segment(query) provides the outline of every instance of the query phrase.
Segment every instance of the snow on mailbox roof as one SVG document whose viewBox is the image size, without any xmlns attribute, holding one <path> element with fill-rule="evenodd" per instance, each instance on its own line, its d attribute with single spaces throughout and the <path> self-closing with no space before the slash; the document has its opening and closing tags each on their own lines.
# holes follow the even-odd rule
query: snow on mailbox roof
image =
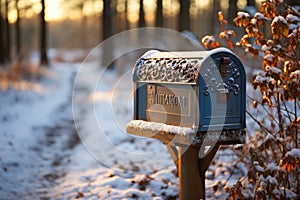
<svg viewBox="0 0 300 200">
<path fill-rule="evenodd" d="M 134 71 L 134 80 L 138 81 L 149 82 L 147 81 L 156 82 L 166 82 L 195 83 L 197 79 L 199 70 L 203 57 L 195 52 L 188 53 L 188 52 L 158 52 L 150 54 L 148 53 L 139 60 L 136 65 Z"/>
<path fill-rule="evenodd" d="M 206 51 L 181 51 L 167 52 L 153 51 L 148 52 L 143 55 L 142 58 L 145 59 L 153 59 L 174 58 L 195 58 L 202 59 L 208 54 L 204 52 Z"/>
<path fill-rule="evenodd" d="M 145 59 L 158 58 L 194 58 L 203 59 L 214 54 L 224 52 L 233 54 L 233 52 L 228 49 L 223 47 L 221 47 L 208 51 L 178 51 L 166 52 L 162 52 L 155 50 L 151 50 L 146 52 L 146 53 L 141 57 Z"/>
<path fill-rule="evenodd" d="M 145 53 L 142 57 L 143 59 L 166 58 L 194 58 L 203 59 L 214 54 L 224 52 L 234 54 L 233 52 L 228 49 L 223 47 L 221 47 L 208 51 L 178 51 L 166 52 L 162 52 L 155 50 L 150 50 Z"/>
<path fill-rule="evenodd" d="M 144 54 L 138 61 L 135 66 L 133 73 L 134 81 L 147 82 L 172 82 L 181 83 L 196 84 L 197 82 L 199 72 L 202 62 L 209 57 L 214 54 L 224 52 L 228 53 L 233 54 L 231 51 L 225 48 L 219 48 L 209 51 L 186 51 L 166 52 L 162 52 L 154 50 L 149 51 Z"/>
</svg>

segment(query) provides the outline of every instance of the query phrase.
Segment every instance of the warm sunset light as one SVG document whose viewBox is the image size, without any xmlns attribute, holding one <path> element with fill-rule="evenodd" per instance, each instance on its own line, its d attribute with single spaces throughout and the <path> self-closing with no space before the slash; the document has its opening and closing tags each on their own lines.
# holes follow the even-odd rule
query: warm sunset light
<svg viewBox="0 0 300 200">
<path fill-rule="evenodd" d="M 45 13 L 46 15 L 45 17 L 46 21 L 55 20 L 59 20 L 65 17 L 66 15 L 63 10 L 62 7 L 62 0 L 46 0 L 46 9 Z"/>
<path fill-rule="evenodd" d="M 46 5 L 45 17 L 46 21 L 57 20 L 65 19 L 66 15 L 62 6 L 62 0 L 47 0 L 45 1 Z M 37 2 L 32 0 L 27 0 L 29 1 L 19 1 L 18 4 L 20 11 L 20 17 L 30 18 L 40 13 L 41 11 L 41 4 Z M 14 23 L 17 19 L 17 11 L 16 9 L 11 9 L 9 12 L 8 16 L 9 20 L 10 23 Z M 13 8 L 17 5 L 12 5 Z"/>
<path fill-rule="evenodd" d="M 61 0 L 45 0 L 46 6 L 45 17 L 46 21 L 59 20 L 66 19 L 64 18 L 78 19 L 82 17 L 82 14 L 86 16 L 91 16 L 102 12 L 103 8 L 103 0 L 84 1 L 74 0 L 67 1 Z M 127 1 L 128 9 L 128 20 L 132 23 L 138 22 L 139 10 L 139 0 L 119 0 L 115 2 L 117 11 L 120 12 L 125 12 L 125 4 Z M 21 17 L 29 18 L 41 12 L 41 6 L 38 0 L 19 0 L 18 4 L 21 9 Z M 179 0 L 163 0 L 163 12 L 165 16 L 173 16 L 177 14 L 180 8 Z M 191 2 L 190 11 L 191 15 L 196 15 L 198 11 L 207 8 L 211 3 L 212 5 L 212 0 L 196 0 Z M 148 21 L 153 21 L 155 13 L 156 5 L 155 1 L 146 1 L 144 0 L 144 4 L 146 17 Z M 14 23 L 17 18 L 17 13 L 16 9 L 11 9 L 9 12 L 9 22 Z M 238 8 L 241 9 L 246 6 L 247 0 L 239 0 L 237 3 Z M 227 9 L 229 4 L 226 0 L 219 3 L 223 9 Z M 10 4 L 12 8 L 15 8 L 15 2 L 12 1 Z M 82 12 L 78 9 L 82 3 Z M 70 9 L 68 8 L 70 5 L 74 7 Z M 260 0 L 255 1 L 260 2 Z"/>
<path fill-rule="evenodd" d="M 139 10 L 139 3 L 137 1 L 133 0 L 128 0 L 128 20 L 132 23 L 137 22 L 138 20 L 139 12 L 138 14 Z"/>
<path fill-rule="evenodd" d="M 300 0 L 51 0 L 0 0 L 0 199 L 95 199 L 99 200 L 116 199 L 193 199 L 300 199 L 300 4 Z"/>
<path fill-rule="evenodd" d="M 103 6 L 102 1 L 87 1 L 83 3 L 83 13 L 76 9 L 68 10 L 63 4 L 69 4 L 78 5 L 82 2 L 76 0 L 65 2 L 62 0 L 46 0 L 46 6 L 45 17 L 46 21 L 61 20 L 67 18 L 76 19 L 80 18 L 83 14 L 86 16 L 95 15 L 93 14 L 102 12 Z M 35 1 L 30 0 L 28 1 L 19 1 L 18 5 L 21 8 L 28 7 L 25 11 L 21 11 L 21 15 L 26 16 L 24 17 L 29 18 L 41 12 L 41 5 Z M 139 1 L 137 0 L 128 0 L 128 20 L 133 23 L 138 21 Z M 173 16 L 178 12 L 179 8 L 179 2 L 172 0 L 164 0 L 163 3 L 164 11 L 164 15 L 169 16 Z M 150 21 L 154 21 L 154 14 L 156 7 L 155 1 L 144 1 L 144 5 L 147 9 L 145 11 L 146 15 L 146 19 Z M 212 2 L 209 0 L 198 0 L 194 2 L 195 7 L 191 7 L 191 14 L 197 13 L 197 9 L 201 9 L 206 7 Z M 17 19 L 17 13 L 16 9 L 12 9 L 9 13 L 9 22 L 14 23 Z M 125 0 L 117 1 L 117 10 L 124 12 L 125 6 L 124 8 Z M 27 6 L 31 3 L 34 4 L 30 7 Z"/>
</svg>

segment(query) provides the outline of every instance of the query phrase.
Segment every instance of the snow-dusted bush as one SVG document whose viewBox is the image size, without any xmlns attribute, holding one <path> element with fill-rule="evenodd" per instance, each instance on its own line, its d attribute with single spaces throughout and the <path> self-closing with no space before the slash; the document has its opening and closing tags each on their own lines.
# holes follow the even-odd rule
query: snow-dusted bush
<svg viewBox="0 0 300 200">
<path fill-rule="evenodd" d="M 224 19 L 222 13 L 219 13 L 219 19 L 221 27 L 221 32 L 218 38 L 225 38 L 227 43 L 230 48 L 243 48 L 246 54 L 250 54 L 255 57 L 261 57 L 262 63 L 260 63 L 262 70 L 255 75 L 252 81 L 253 88 L 259 91 L 260 95 L 253 97 L 248 97 L 252 102 L 252 106 L 247 111 L 250 117 L 258 124 L 260 128 L 255 134 L 250 136 L 249 144 L 244 145 L 245 159 L 242 159 L 248 167 L 248 172 L 247 176 L 241 178 L 235 185 L 226 187 L 226 190 L 234 200 L 237 196 L 241 199 L 300 199 L 300 154 L 299 143 L 300 119 L 299 115 L 300 109 L 300 50 L 299 46 L 300 36 L 300 13 L 298 9 L 287 5 L 284 1 L 276 0 L 266 0 L 261 2 L 259 11 L 252 17 L 247 13 L 238 11 L 237 16 L 234 20 L 235 24 L 243 28 L 245 32 L 234 46 L 231 38 L 236 35 L 232 30 L 227 30 L 224 26 L 228 23 Z M 210 48 L 218 47 L 220 43 L 214 36 L 206 36 L 202 40 L 205 47 Z"/>
</svg>

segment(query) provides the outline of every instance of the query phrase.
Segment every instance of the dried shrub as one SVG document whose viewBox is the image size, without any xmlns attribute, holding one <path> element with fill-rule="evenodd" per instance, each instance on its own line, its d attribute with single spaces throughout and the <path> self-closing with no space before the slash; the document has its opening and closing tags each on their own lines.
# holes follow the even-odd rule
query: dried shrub
<svg viewBox="0 0 300 200">
<path fill-rule="evenodd" d="M 299 53 L 300 31 L 300 11 L 280 0 L 266 0 L 261 2 L 259 11 L 252 18 L 248 13 L 242 12 L 238 12 L 234 21 L 236 25 L 242 28 L 245 32 L 240 38 L 238 42 L 234 45 L 230 38 L 236 35 L 232 30 L 227 30 L 225 26 L 227 22 L 224 20 L 223 15 L 219 12 L 219 19 L 221 28 L 220 39 L 224 38 L 231 49 L 236 48 L 243 48 L 246 54 L 250 54 L 254 57 L 262 57 L 261 70 L 252 78 L 252 85 L 255 90 L 259 91 L 260 95 L 253 97 L 247 96 L 252 102 L 253 107 L 248 108 L 247 113 L 260 127 L 254 135 L 250 135 L 250 143 L 243 146 L 248 155 L 242 160 L 248 168 L 248 174 L 240 179 L 235 185 L 226 189 L 232 199 L 238 198 L 243 199 L 300 199 L 300 156 L 299 141 L 300 119 L 299 115 L 300 109 L 300 57 Z M 206 48 L 216 48 L 220 43 L 216 38 L 210 43 L 206 41 L 214 36 L 205 36 L 202 41 Z"/>
</svg>

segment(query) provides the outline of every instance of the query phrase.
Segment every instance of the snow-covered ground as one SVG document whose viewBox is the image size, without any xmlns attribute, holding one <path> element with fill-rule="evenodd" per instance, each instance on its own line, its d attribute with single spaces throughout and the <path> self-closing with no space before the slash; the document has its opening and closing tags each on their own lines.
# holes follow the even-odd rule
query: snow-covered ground
<svg viewBox="0 0 300 200">
<path fill-rule="evenodd" d="M 48 193 L 49 188 L 55 185 L 55 180 L 64 175 L 64 168 L 63 164 L 68 162 L 68 155 L 72 146 L 72 139 L 76 133 L 73 123 L 70 104 L 71 98 L 72 83 L 74 75 L 74 69 L 68 65 L 59 65 L 48 70 L 46 77 L 34 84 L 21 90 L 8 89 L 7 91 L 1 91 L 0 102 L 1 106 L 0 115 L 0 133 L 1 137 L 0 144 L 0 199 L 29 199 L 42 197 Z"/>
<path fill-rule="evenodd" d="M 96 62 L 88 61 L 82 65 L 54 63 L 48 70 L 47 75 L 40 81 L 36 82 L 36 90 L 16 90 L 10 89 L 1 93 L 0 100 L 1 105 L 0 116 L 0 199 L 73 199 L 77 198 L 88 199 L 178 199 L 179 193 L 177 171 L 173 162 L 164 145 L 156 140 L 126 135 L 125 126 L 132 118 L 132 93 L 131 68 L 127 66 L 124 70 L 102 70 Z M 243 175 L 247 171 L 240 171 L 232 172 L 232 165 L 240 159 L 229 149 L 220 149 L 207 173 L 206 195 L 208 199 L 225 198 L 224 191 L 220 191 L 218 185 L 237 181 L 235 174 Z"/>
</svg>

